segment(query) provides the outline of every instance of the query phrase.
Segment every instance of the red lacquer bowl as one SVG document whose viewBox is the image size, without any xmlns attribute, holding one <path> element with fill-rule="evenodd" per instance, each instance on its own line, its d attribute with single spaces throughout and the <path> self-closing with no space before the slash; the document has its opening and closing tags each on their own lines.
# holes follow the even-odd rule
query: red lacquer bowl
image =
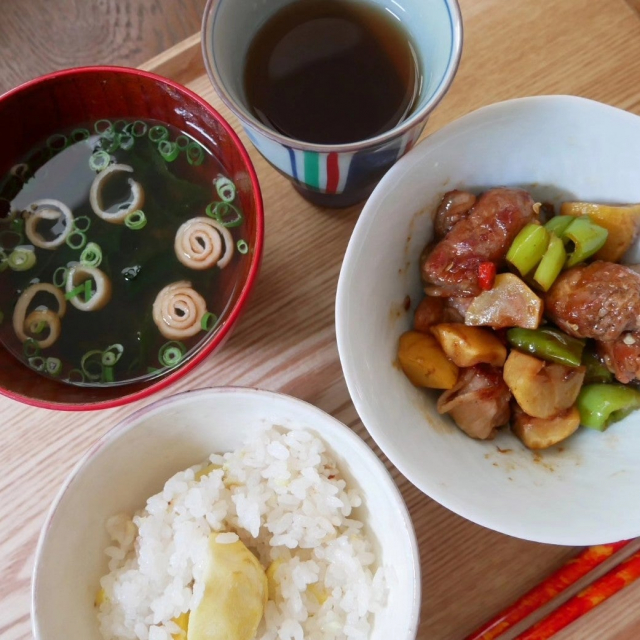
<svg viewBox="0 0 640 640">
<path fill-rule="evenodd" d="M 164 377 L 128 385 L 94 388 L 73 386 L 44 377 L 19 362 L 0 344 L 0 393 L 18 401 L 41 407 L 60 410 L 91 410 L 115 407 L 144 398 L 176 381 L 205 359 L 226 339 L 237 320 L 257 277 L 263 248 L 264 220 L 261 194 L 256 174 L 245 148 L 229 124 L 208 103 L 186 88 L 160 76 L 139 70 L 117 67 L 85 67 L 57 72 L 36 79 L 0 96 L 0 138 L 3 144 L 0 159 L 0 176 L 4 176 L 21 156 L 47 137 L 64 129 L 98 119 L 139 118 L 157 119 L 186 131 L 216 155 L 237 187 L 245 217 L 245 230 L 250 259 L 244 261 L 229 304 L 219 327 L 194 355 Z"/>
</svg>

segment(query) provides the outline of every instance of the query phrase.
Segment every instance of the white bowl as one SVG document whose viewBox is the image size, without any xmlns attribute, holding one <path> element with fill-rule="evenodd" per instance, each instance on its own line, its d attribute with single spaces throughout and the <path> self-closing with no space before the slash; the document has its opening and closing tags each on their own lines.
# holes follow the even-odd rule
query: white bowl
<svg viewBox="0 0 640 640">
<path fill-rule="evenodd" d="M 376 442 L 403 474 L 421 490 L 456 513 L 491 529 L 529 540 L 566 545 L 588 545 L 625 539 L 640 535 L 638 492 L 640 485 L 640 413 L 633 414 L 604 433 L 583 429 L 559 447 L 536 454 L 527 449 L 506 429 L 493 441 L 479 442 L 465 436 L 448 417 L 438 415 L 435 409 L 436 394 L 417 390 L 394 365 L 399 335 L 410 327 L 412 314 L 403 311 L 403 299 L 409 294 L 413 309 L 422 296 L 418 265 L 419 254 L 432 235 L 432 213 L 444 192 L 456 188 L 478 190 L 500 185 L 525 187 L 542 201 L 570 199 L 624 203 L 640 201 L 640 118 L 624 111 L 576 97 L 548 96 L 518 99 L 489 106 L 465 116 L 427 138 L 388 172 L 365 206 L 350 241 L 340 276 L 336 307 L 336 328 L 340 357 L 349 390 L 360 417 Z M 635 261 L 640 255 L 637 245 L 628 257 Z"/>
<path fill-rule="evenodd" d="M 260 390 L 237 388 L 219 388 L 182 393 L 152 404 L 135 413 L 107 434 L 85 457 L 71 474 L 55 501 L 41 535 L 36 557 L 32 595 L 33 630 L 36 640 L 58 640 L 62 638 L 101 640 L 93 602 L 99 586 L 99 578 L 108 571 L 104 550 L 110 543 L 105 531 L 106 518 L 119 512 L 132 512 L 143 507 L 147 498 L 161 490 L 166 480 L 176 472 L 206 459 L 210 453 L 234 450 L 265 425 L 307 430 L 321 437 L 333 453 L 346 480 L 360 488 L 364 503 L 358 514 L 365 522 L 378 547 L 380 563 L 393 568 L 395 575 L 386 609 L 375 616 L 371 640 L 414 640 L 417 628 L 420 602 L 420 568 L 416 538 L 410 518 L 401 496 L 385 467 L 363 441 L 344 425 L 315 407 L 292 397 Z"/>
</svg>

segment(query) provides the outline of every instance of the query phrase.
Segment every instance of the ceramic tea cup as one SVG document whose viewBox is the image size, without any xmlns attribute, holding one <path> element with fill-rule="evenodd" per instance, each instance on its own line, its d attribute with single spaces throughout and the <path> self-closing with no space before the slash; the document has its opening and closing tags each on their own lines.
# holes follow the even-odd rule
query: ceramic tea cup
<svg viewBox="0 0 640 640">
<path fill-rule="evenodd" d="M 364 200 L 389 168 L 413 146 L 423 130 L 429 115 L 446 93 L 456 73 L 462 50 L 462 21 L 457 0 L 353 0 L 383 9 L 400 22 L 413 42 L 422 78 L 415 106 L 409 116 L 391 129 L 371 138 L 345 144 L 313 144 L 285 136 L 268 127 L 254 115 L 248 104 L 244 86 L 244 70 L 247 53 L 258 30 L 276 13 L 284 7 L 303 0 L 271 0 L 267 2 L 252 0 L 209 0 L 204 15 L 202 31 L 203 55 L 210 79 L 221 98 L 240 121 L 254 146 L 278 171 L 288 178 L 303 196 L 318 205 L 330 207 L 345 207 Z"/>
</svg>

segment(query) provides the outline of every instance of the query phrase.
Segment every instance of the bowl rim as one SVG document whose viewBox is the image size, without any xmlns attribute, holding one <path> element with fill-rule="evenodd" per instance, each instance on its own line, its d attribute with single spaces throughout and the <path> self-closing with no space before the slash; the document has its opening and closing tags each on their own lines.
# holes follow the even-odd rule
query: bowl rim
<svg viewBox="0 0 640 640">
<path fill-rule="evenodd" d="M 69 76 L 88 75 L 105 72 L 144 78 L 169 87 L 205 109 L 222 127 L 232 140 L 248 173 L 256 206 L 256 239 L 247 276 L 243 284 L 237 301 L 230 311 L 226 321 L 209 342 L 196 352 L 185 364 L 161 379 L 138 391 L 124 394 L 114 399 L 76 404 L 41 400 L 20 394 L 0 387 L 0 394 L 25 404 L 41 408 L 62 411 L 90 411 L 117 407 L 146 398 L 169 386 L 190 372 L 204 360 L 220 344 L 235 325 L 245 305 L 257 278 L 264 248 L 264 208 L 261 190 L 256 171 L 246 148 L 233 128 L 221 114 L 203 98 L 185 86 L 163 76 L 147 71 L 135 68 L 113 65 L 94 65 L 66 69 L 46 74 L 26 82 L 0 95 L 0 103 L 14 97 L 24 91 L 38 85 Z"/>
<path fill-rule="evenodd" d="M 478 510 L 471 512 L 460 504 L 455 496 L 450 496 L 439 484 L 436 477 L 417 477 L 394 447 L 392 434 L 378 425 L 376 417 L 359 391 L 360 376 L 356 373 L 357 368 L 347 356 L 349 349 L 349 339 L 347 329 L 347 308 L 353 268 L 357 260 L 358 245 L 374 230 L 375 212 L 381 207 L 384 196 L 397 187 L 407 169 L 421 163 L 426 150 L 442 144 L 447 139 L 455 137 L 456 133 L 478 119 L 483 120 L 488 114 L 507 115 L 512 109 L 524 106 L 534 108 L 538 105 L 552 105 L 563 108 L 589 109 L 607 117 L 635 121 L 640 117 L 617 107 L 579 96 L 559 94 L 514 98 L 482 106 L 457 118 L 426 137 L 392 167 L 378 184 L 366 203 L 354 227 L 341 267 L 336 294 L 335 315 L 336 337 L 339 356 L 344 377 L 351 399 L 362 422 L 372 438 L 389 459 L 406 478 L 423 493 L 447 509 L 471 522 L 500 533 L 521 539 L 540 543 L 573 546 L 584 546 L 601 544 L 612 541 L 601 536 L 586 535 L 578 539 L 562 532 L 527 532 L 515 521 L 507 521 L 493 518 L 490 512 Z M 639 535 L 636 529 L 614 533 L 613 537 L 628 539 Z"/>
<path fill-rule="evenodd" d="M 259 401 L 278 399 L 301 407 L 325 421 L 327 429 L 341 432 L 377 472 L 377 476 L 386 487 L 395 511 L 400 517 L 409 543 L 412 562 L 414 596 L 411 608 L 410 633 L 407 640 L 414 638 L 419 625 L 422 594 L 422 576 L 419 549 L 415 528 L 406 503 L 389 470 L 365 441 L 346 425 L 330 414 L 306 401 L 287 394 L 253 387 L 225 386 L 223 387 L 208 387 L 185 391 L 165 397 L 138 409 L 110 429 L 85 453 L 68 474 L 51 504 L 39 534 L 31 577 L 31 626 L 35 640 L 40 638 L 37 616 L 38 603 L 37 592 L 39 569 L 43 556 L 46 537 L 58 509 L 66 493 L 79 479 L 79 475 L 101 451 L 122 436 L 136 428 L 144 418 L 148 418 L 173 405 L 179 406 L 186 401 L 208 396 L 247 395 Z M 329 438 L 323 433 L 319 436 L 331 447 Z"/>
<path fill-rule="evenodd" d="M 223 0 L 207 0 L 203 15 L 201 30 L 201 46 L 204 63 L 210 81 L 218 95 L 229 109 L 241 122 L 244 126 L 252 128 L 265 137 L 283 146 L 320 153 L 352 153 L 390 142 L 405 134 L 419 123 L 424 121 L 438 105 L 447 93 L 456 75 L 461 60 L 464 36 L 464 29 L 462 15 L 458 0 L 441 0 L 446 6 L 451 24 L 451 45 L 447 66 L 438 86 L 432 96 L 423 106 L 393 128 L 368 139 L 349 143 L 335 144 L 326 144 L 310 143 L 281 134 L 265 125 L 260 121 L 228 92 L 215 63 L 209 30 L 209 26 L 213 27 L 218 10 Z"/>
</svg>

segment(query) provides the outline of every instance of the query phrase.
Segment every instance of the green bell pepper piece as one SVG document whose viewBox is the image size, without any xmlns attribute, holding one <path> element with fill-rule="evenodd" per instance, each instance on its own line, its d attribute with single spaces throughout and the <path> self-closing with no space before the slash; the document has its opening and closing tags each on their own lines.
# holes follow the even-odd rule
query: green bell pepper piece
<svg viewBox="0 0 640 640">
<path fill-rule="evenodd" d="M 563 237 L 574 242 L 575 246 L 573 252 L 569 253 L 566 266 L 570 268 L 594 255 L 606 242 L 608 235 L 608 230 L 591 222 L 587 216 L 576 217 L 573 222 L 568 226 L 564 232 Z"/>
<path fill-rule="evenodd" d="M 592 384 L 583 386 L 577 400 L 577 405 L 583 426 L 601 431 L 605 430 L 613 423 L 621 420 L 634 410 L 640 408 L 640 391 L 621 384 Z"/>
<path fill-rule="evenodd" d="M 524 276 L 532 270 L 541 260 L 547 248 L 549 240 L 549 233 L 543 226 L 531 223 L 525 226 L 517 235 L 507 253 L 506 260 L 517 269 L 521 276 Z"/>
<path fill-rule="evenodd" d="M 584 384 L 601 383 L 608 383 L 613 381 L 613 375 L 607 368 L 592 348 L 588 348 L 583 352 L 582 365 L 586 367 L 586 371 L 584 380 Z"/>
<path fill-rule="evenodd" d="M 538 329 L 511 328 L 506 333 L 509 344 L 517 349 L 531 354 L 541 359 L 571 367 L 578 367 L 581 363 L 583 350 L 585 345 L 584 341 L 571 337 L 556 329 L 543 327 Z"/>
<path fill-rule="evenodd" d="M 574 216 L 560 215 L 552 218 L 544 225 L 548 232 L 553 233 L 560 238 L 563 239 L 564 233 L 569 225 L 576 219 Z"/>
<path fill-rule="evenodd" d="M 562 241 L 554 232 L 549 232 L 549 243 L 547 249 L 538 266 L 533 277 L 536 284 L 544 291 L 548 291 L 555 281 L 565 264 L 567 255 Z"/>
</svg>

